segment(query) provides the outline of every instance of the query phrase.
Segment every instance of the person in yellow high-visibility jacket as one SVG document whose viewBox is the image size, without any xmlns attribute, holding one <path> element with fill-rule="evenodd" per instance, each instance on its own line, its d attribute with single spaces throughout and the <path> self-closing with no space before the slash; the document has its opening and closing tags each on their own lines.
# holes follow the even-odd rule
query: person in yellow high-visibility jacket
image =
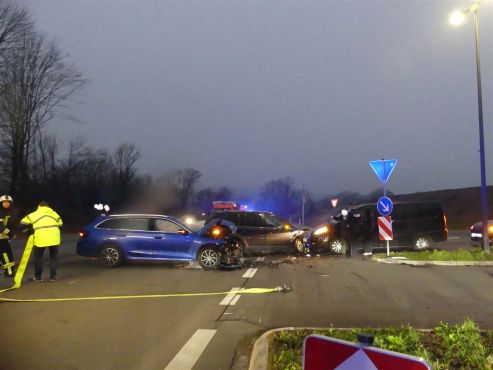
<svg viewBox="0 0 493 370">
<path fill-rule="evenodd" d="M 56 281 L 57 277 L 57 263 L 58 247 L 61 241 L 60 232 L 60 228 L 63 224 L 60 216 L 52 209 L 51 209 L 46 201 L 41 201 L 36 211 L 29 214 L 22 219 L 20 223 L 22 229 L 30 229 L 33 234 L 34 240 L 35 275 L 31 280 L 39 282 L 42 281 L 42 273 L 43 267 L 42 256 L 45 249 L 48 248 L 50 256 L 50 281 Z"/>
</svg>

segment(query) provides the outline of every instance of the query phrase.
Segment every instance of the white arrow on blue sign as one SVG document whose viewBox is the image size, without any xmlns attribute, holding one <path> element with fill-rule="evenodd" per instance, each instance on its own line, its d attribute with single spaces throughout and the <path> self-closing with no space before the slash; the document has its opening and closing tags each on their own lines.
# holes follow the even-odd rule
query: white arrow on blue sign
<svg viewBox="0 0 493 370">
<path fill-rule="evenodd" d="M 390 198 L 386 197 L 380 197 L 377 203 L 377 209 L 380 215 L 382 216 L 386 216 L 390 215 L 393 209 L 393 204 Z"/>
<path fill-rule="evenodd" d="M 386 183 L 393 171 L 397 163 L 397 159 L 392 159 L 388 160 L 382 160 L 370 161 L 369 163 L 371 167 L 374 171 L 379 179 L 381 183 Z"/>
</svg>

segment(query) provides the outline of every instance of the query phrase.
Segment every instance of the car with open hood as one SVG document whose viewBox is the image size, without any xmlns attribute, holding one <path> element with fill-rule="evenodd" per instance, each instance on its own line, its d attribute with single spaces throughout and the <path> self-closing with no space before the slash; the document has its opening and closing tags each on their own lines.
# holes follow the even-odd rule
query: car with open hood
<svg viewBox="0 0 493 370">
<path fill-rule="evenodd" d="M 229 222 L 217 219 L 210 220 L 201 230 L 195 232 L 172 216 L 145 214 L 119 214 L 121 215 L 100 216 L 80 230 L 76 251 L 81 256 L 93 258 L 98 258 L 102 265 L 106 267 L 114 267 L 119 266 L 125 261 L 166 261 L 187 262 L 196 261 L 204 269 L 216 269 L 222 264 L 227 265 L 238 262 L 241 250 L 237 243 L 231 242 L 229 238 L 236 230 L 236 226 Z"/>
</svg>

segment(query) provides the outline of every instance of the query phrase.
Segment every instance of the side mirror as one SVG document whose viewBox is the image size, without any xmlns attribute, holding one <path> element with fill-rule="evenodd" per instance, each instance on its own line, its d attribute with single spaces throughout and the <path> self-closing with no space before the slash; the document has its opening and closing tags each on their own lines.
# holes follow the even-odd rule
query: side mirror
<svg viewBox="0 0 493 370">
<path fill-rule="evenodd" d="M 179 231 L 178 229 L 178 234 L 184 235 L 188 235 L 189 233 L 188 231 L 184 229 L 180 229 Z"/>
</svg>

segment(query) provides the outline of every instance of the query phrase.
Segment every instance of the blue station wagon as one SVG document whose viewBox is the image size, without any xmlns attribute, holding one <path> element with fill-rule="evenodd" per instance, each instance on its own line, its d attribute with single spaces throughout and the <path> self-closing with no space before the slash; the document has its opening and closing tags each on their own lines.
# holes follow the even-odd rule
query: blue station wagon
<svg viewBox="0 0 493 370">
<path fill-rule="evenodd" d="M 123 261 L 142 260 L 183 261 L 197 261 L 203 269 L 213 269 L 218 268 L 228 248 L 227 238 L 221 237 L 221 234 L 227 227 L 216 227 L 218 222 L 210 222 L 196 233 L 173 217 L 161 215 L 133 214 L 124 214 L 120 215 L 101 216 L 80 230 L 77 246 L 77 254 L 85 257 L 98 258 L 104 267 L 115 267 L 121 265 Z M 227 225 L 231 232 L 235 232 Z"/>
</svg>

